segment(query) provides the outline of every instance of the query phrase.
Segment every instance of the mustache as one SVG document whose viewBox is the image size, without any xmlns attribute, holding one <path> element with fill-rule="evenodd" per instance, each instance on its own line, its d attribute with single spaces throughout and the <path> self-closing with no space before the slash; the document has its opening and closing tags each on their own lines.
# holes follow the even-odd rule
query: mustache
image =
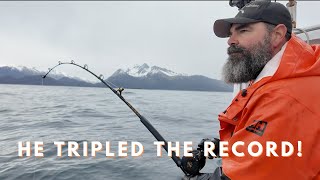
<svg viewBox="0 0 320 180">
<path fill-rule="evenodd" d="M 233 53 L 243 53 L 246 49 L 236 45 L 231 45 L 227 50 L 228 55 L 229 55 Z"/>
</svg>

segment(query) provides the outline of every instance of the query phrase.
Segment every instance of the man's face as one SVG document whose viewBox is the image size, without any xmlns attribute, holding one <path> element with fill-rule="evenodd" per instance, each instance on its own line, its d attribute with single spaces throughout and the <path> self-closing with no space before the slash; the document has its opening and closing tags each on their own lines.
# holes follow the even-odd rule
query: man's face
<svg viewBox="0 0 320 180">
<path fill-rule="evenodd" d="M 271 33 L 267 29 L 265 24 L 261 22 L 257 23 L 247 24 L 233 24 L 230 30 L 230 36 L 228 42 L 229 46 L 228 51 L 229 56 L 227 61 L 223 68 L 223 74 L 224 80 L 228 83 L 240 83 L 247 82 L 256 78 L 259 74 L 268 61 L 272 58 Z"/>
</svg>

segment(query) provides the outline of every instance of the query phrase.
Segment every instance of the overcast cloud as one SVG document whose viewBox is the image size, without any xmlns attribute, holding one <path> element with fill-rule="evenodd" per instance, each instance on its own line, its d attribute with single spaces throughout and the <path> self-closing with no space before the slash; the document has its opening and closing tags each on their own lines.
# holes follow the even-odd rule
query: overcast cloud
<svg viewBox="0 0 320 180">
<path fill-rule="evenodd" d="M 119 68 L 127 68 L 137 64 L 147 63 L 170 69 L 178 73 L 195 74 L 205 75 L 212 78 L 221 79 L 221 68 L 226 58 L 227 39 L 219 39 L 213 35 L 212 26 L 215 20 L 220 18 L 233 17 L 237 12 L 237 8 L 231 8 L 227 1 L 209 2 L 198 2 L 194 1 L 186 2 L 171 2 L 167 1 L 161 2 L 140 2 L 136 1 L 118 2 L 102 1 L 92 2 L 87 1 L 73 2 L 54 1 L 52 2 L 0 2 L 0 53 L 0 65 L 8 64 L 23 65 L 44 70 L 57 64 L 58 61 L 69 61 L 73 60 L 81 64 L 88 64 L 90 69 L 107 77 Z M 297 17 L 298 27 L 306 27 L 319 24 L 319 20 L 314 16 L 320 8 L 320 2 L 298 2 L 298 13 Z M 76 76 L 88 78 L 87 74 L 73 67 L 64 67 L 59 70 Z"/>
</svg>

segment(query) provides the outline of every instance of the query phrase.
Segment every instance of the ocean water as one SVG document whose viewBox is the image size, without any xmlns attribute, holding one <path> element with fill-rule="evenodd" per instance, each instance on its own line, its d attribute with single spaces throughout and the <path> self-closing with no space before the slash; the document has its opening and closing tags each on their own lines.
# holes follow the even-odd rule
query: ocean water
<svg viewBox="0 0 320 180">
<path fill-rule="evenodd" d="M 0 131 L 0 179 L 24 179 L 28 180 L 49 179 L 106 179 L 111 180 L 134 179 L 169 179 L 179 179 L 184 176 L 181 171 L 163 150 L 162 157 L 157 157 L 156 146 L 153 144 L 156 140 L 135 115 L 124 103 L 107 88 L 90 88 L 46 86 L 10 85 L 0 85 L 0 112 L 1 116 Z M 218 137 L 219 124 L 217 120 L 218 113 L 224 110 L 231 100 L 232 93 L 214 92 L 182 91 L 148 90 L 126 89 L 122 94 L 142 115 L 148 119 L 167 141 L 177 142 L 192 141 L 194 148 L 202 138 L 209 138 Z M 25 142 L 43 141 L 44 157 L 35 157 L 33 151 L 30 157 L 18 157 L 18 145 L 19 141 Z M 84 141 L 89 143 L 95 141 L 101 142 L 104 149 L 106 140 L 111 143 L 111 152 L 115 153 L 116 157 L 106 157 L 105 149 L 97 153 L 96 158 L 89 155 L 85 158 L 82 153 Z M 82 157 L 68 157 L 68 146 L 62 146 L 62 157 L 57 157 L 57 148 L 54 144 L 55 141 L 69 142 L 73 141 L 79 144 L 78 152 Z M 144 146 L 144 153 L 138 157 L 130 157 L 130 144 L 133 140 L 139 142 Z M 117 157 L 118 141 L 128 141 L 128 157 Z M 206 166 L 201 172 L 212 172 L 216 164 L 216 160 L 207 160 Z"/>
</svg>

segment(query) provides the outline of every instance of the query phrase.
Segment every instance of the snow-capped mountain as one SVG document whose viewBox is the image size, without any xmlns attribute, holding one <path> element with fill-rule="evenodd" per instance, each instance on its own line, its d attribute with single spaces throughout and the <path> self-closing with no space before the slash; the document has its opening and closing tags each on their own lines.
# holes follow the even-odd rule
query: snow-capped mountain
<svg viewBox="0 0 320 180">
<path fill-rule="evenodd" d="M 24 66 L 15 66 L 1 65 L 0 68 L 0 77 L 9 76 L 17 78 L 19 78 L 23 77 L 27 75 L 29 76 L 34 75 L 39 75 L 41 72 L 34 68 L 28 68 Z"/>
<path fill-rule="evenodd" d="M 47 73 L 47 71 L 40 71 L 34 67 L 30 68 L 25 66 L 17 65 L 0 65 L 0 77 L 9 76 L 17 78 L 20 78 L 26 76 L 34 76 L 38 75 L 41 76 Z M 57 79 L 65 78 L 69 78 L 73 79 L 82 80 L 81 78 L 70 76 L 67 74 L 63 72 L 58 72 L 54 70 L 52 70 L 51 74 L 50 72 L 50 77 L 59 80 Z"/>
<path fill-rule="evenodd" d="M 37 70 L 36 68 L 29 68 L 24 66 L 6 65 L 0 65 L 0 83 L 5 84 L 33 84 L 35 85 L 42 84 L 42 76 L 47 73 L 46 72 Z M 45 83 L 43 84 L 50 85 L 61 85 L 82 86 L 96 86 L 92 84 L 87 82 L 86 82 L 82 79 L 69 76 L 64 73 L 53 71 L 50 73 L 50 77 L 46 77 Z"/>
<path fill-rule="evenodd" d="M 136 65 L 132 68 L 129 68 L 125 70 L 121 69 L 119 69 L 111 76 L 115 76 L 119 74 L 125 74 L 129 75 L 133 77 L 142 77 L 156 75 L 156 74 L 160 74 L 168 76 L 188 76 L 184 74 L 179 74 L 165 68 L 163 68 L 156 66 L 151 66 L 151 67 L 147 64 L 145 63 L 141 65 Z"/>
<path fill-rule="evenodd" d="M 219 80 L 211 79 L 207 77 L 199 75 L 188 75 L 177 73 L 167 69 L 156 66 L 151 67 L 145 63 L 141 65 L 136 65 L 132 68 L 128 68 L 127 70 L 119 69 L 110 76 L 107 80 L 111 82 L 119 87 L 131 88 L 146 89 L 155 89 L 178 90 L 188 90 L 211 91 L 232 91 L 232 87 Z"/>
</svg>

